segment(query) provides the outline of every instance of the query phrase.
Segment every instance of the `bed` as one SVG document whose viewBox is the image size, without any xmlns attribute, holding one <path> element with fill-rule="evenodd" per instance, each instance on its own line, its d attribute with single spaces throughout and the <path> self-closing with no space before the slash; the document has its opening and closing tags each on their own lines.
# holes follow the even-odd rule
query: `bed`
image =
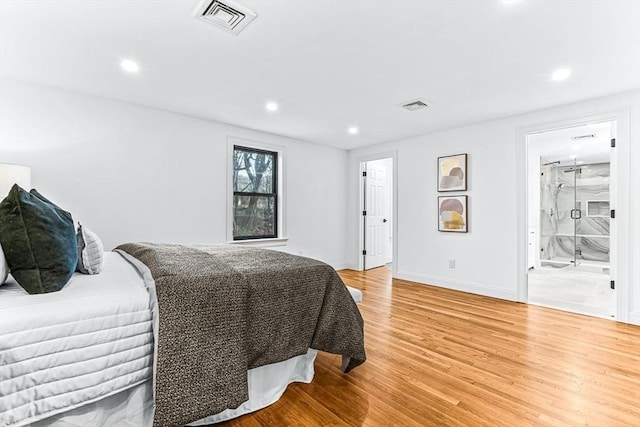
<svg viewBox="0 0 640 427">
<path fill-rule="evenodd" d="M 151 245 L 121 246 L 118 251 L 105 253 L 102 273 L 98 275 L 75 274 L 61 291 L 39 295 L 28 295 L 11 279 L 0 287 L 0 426 L 84 426 L 89 425 L 148 426 L 155 425 L 184 425 L 183 418 L 172 418 L 153 406 L 166 395 L 167 384 L 175 381 L 175 371 L 180 371 L 179 379 L 186 375 L 169 362 L 167 347 L 157 312 L 169 313 L 157 304 L 177 296 L 163 290 L 162 283 L 173 279 L 174 273 L 166 268 L 178 268 L 169 261 L 183 256 L 189 259 L 202 257 L 201 263 L 211 263 L 211 253 L 222 250 L 221 260 L 238 259 L 243 266 L 257 255 L 253 250 L 226 247 L 187 248 L 176 245 L 167 245 L 156 248 Z M 261 349 L 247 359 L 243 373 L 246 389 L 241 401 L 194 419 L 195 412 L 188 411 L 189 425 L 201 425 L 224 421 L 262 408 L 278 400 L 290 382 L 310 382 L 314 377 L 313 365 L 318 349 L 326 351 L 326 343 L 316 337 L 317 331 L 302 352 L 298 347 L 272 358 L 275 352 L 263 343 L 252 343 Z M 254 306 L 261 306 L 262 295 L 249 285 L 247 297 L 251 319 L 263 316 Z M 307 258 L 267 254 L 275 272 L 276 260 L 286 266 Z M 364 361 L 364 348 L 362 342 L 356 344 L 357 350 L 344 363 L 356 366 Z M 362 298 L 360 291 L 344 288 L 350 304 Z M 341 335 L 343 330 L 335 319 L 328 319 L 332 334 Z M 203 408 L 222 408 L 208 401 L 199 406 L 201 415 Z M 341 345 L 327 351 L 344 354 Z M 185 398 L 179 394 L 191 390 L 182 390 L 169 398 Z M 330 299 L 327 293 L 321 299 L 323 307 Z M 209 399 L 204 393 L 197 395 L 197 400 Z M 251 276 L 252 266 L 248 268 L 243 277 Z M 303 261 L 315 267 L 318 261 Z M 173 293 L 176 282 L 169 282 Z M 333 297 L 342 299 L 340 291 Z M 205 315 L 210 307 L 203 306 Z"/>
</svg>

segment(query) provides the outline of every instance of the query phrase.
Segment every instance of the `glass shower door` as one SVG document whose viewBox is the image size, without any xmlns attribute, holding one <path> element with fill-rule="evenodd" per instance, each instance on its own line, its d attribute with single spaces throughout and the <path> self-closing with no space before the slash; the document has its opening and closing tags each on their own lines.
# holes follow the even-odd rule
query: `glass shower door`
<svg viewBox="0 0 640 427">
<path fill-rule="evenodd" d="M 576 189 L 580 171 L 574 160 L 574 165 L 560 165 L 558 161 L 551 164 L 542 164 L 542 177 L 541 224 L 542 229 L 541 254 L 541 263 L 558 267 L 578 264 L 580 258 L 579 239 L 578 235 L 580 229 L 579 222 L 582 217 L 582 203 L 577 197 Z"/>
<path fill-rule="evenodd" d="M 576 172 L 576 203 L 578 210 L 574 212 L 576 231 L 576 263 L 585 266 L 609 269 L 610 259 L 610 190 L 609 186 L 610 164 L 605 162 L 578 165 Z"/>
<path fill-rule="evenodd" d="M 579 172 L 574 159 L 574 164 L 570 166 L 557 167 L 558 194 L 556 199 L 558 204 L 558 231 L 557 238 L 558 254 L 557 260 L 565 264 L 577 265 L 578 261 L 578 222 L 582 216 L 582 208 L 581 203 L 576 196 L 577 181 Z"/>
<path fill-rule="evenodd" d="M 581 169 L 577 167 L 575 159 L 574 160 L 574 165 L 567 172 L 571 174 L 573 179 L 572 191 L 573 207 L 570 211 L 569 214 L 573 224 L 573 234 L 572 238 L 573 242 L 573 247 L 572 251 L 573 259 L 569 261 L 575 266 L 577 266 L 579 262 L 581 253 L 580 244 L 580 239 L 578 235 L 578 231 L 580 227 L 579 223 L 582 218 L 582 206 L 581 202 L 577 197 L 578 181 Z"/>
</svg>

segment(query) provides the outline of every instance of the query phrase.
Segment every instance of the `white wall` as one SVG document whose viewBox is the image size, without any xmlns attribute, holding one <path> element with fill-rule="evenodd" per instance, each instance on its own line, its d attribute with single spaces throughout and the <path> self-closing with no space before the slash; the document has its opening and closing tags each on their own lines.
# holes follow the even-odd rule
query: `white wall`
<svg viewBox="0 0 640 427">
<path fill-rule="evenodd" d="M 110 100 L 3 79 L 0 83 L 0 162 L 26 165 L 32 167 L 32 185 L 100 235 L 108 249 L 124 242 L 137 241 L 188 243 L 218 243 L 226 241 L 227 135 L 286 147 L 287 231 L 289 242 L 284 250 L 320 259 L 340 268 L 347 257 L 345 248 L 347 191 L 346 187 L 347 155 L 345 151 L 232 126 Z"/>
<path fill-rule="evenodd" d="M 525 129 L 595 115 L 622 111 L 628 115 L 628 133 L 618 131 L 618 149 L 623 153 L 619 169 L 624 175 L 621 190 L 626 199 L 620 203 L 616 222 L 627 227 L 628 233 L 620 244 L 626 258 L 619 260 L 625 264 L 618 279 L 624 281 L 628 289 L 623 316 L 619 313 L 620 319 L 640 324 L 640 263 L 631 261 L 640 259 L 640 228 L 637 220 L 640 216 L 640 176 L 637 166 L 640 162 L 640 92 L 636 91 L 605 98 L 405 139 L 352 151 L 349 155 L 350 202 L 348 251 L 351 265 L 357 265 L 358 245 L 357 225 L 358 217 L 358 164 L 361 159 L 380 153 L 397 151 L 397 260 L 397 277 L 487 295 L 514 300 L 521 299 L 523 275 L 526 270 L 527 221 L 526 202 L 526 164 Z M 469 233 L 446 233 L 437 231 L 437 156 L 468 153 Z M 456 269 L 448 269 L 448 258 L 456 258 Z"/>
<path fill-rule="evenodd" d="M 517 301 L 519 293 L 519 269 L 526 267 L 526 202 L 520 199 L 526 192 L 526 159 L 522 129 L 602 113 L 629 111 L 628 132 L 618 129 L 618 146 L 625 154 L 620 169 L 627 172 L 617 221 L 629 230 L 618 251 L 624 267 L 617 280 L 627 282 L 624 313 L 618 310 L 619 317 L 640 324 L 640 263 L 634 261 L 640 259 L 640 172 L 640 91 L 401 140 L 349 152 L 218 123 L 105 99 L 36 86 L 5 79 L 0 81 L 0 162 L 32 166 L 32 184 L 104 238 L 107 249 L 126 241 L 194 243 L 214 243 L 226 241 L 227 134 L 287 147 L 287 234 L 290 239 L 286 250 L 321 259 L 337 267 L 358 265 L 359 161 L 378 153 L 397 153 L 397 206 L 395 242 L 398 254 L 394 262 L 398 277 Z M 463 152 L 468 153 L 469 234 L 437 232 L 436 157 Z M 456 269 L 447 268 L 447 259 L 456 258 Z"/>
</svg>

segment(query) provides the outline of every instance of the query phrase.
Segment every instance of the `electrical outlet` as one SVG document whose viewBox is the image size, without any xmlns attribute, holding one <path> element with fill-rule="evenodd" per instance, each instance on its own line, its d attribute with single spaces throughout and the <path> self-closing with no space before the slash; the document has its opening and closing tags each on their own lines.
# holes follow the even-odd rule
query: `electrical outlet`
<svg viewBox="0 0 640 427">
<path fill-rule="evenodd" d="M 450 259 L 449 258 L 448 263 L 449 268 L 454 269 L 455 269 L 455 259 Z"/>
</svg>

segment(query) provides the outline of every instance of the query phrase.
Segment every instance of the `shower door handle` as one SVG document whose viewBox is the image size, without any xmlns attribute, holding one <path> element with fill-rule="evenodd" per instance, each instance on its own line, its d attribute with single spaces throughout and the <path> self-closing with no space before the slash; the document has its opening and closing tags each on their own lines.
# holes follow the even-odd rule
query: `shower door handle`
<svg viewBox="0 0 640 427">
<path fill-rule="evenodd" d="M 581 219 L 581 210 L 579 209 L 573 209 L 570 211 L 570 215 L 572 219 Z"/>
</svg>

